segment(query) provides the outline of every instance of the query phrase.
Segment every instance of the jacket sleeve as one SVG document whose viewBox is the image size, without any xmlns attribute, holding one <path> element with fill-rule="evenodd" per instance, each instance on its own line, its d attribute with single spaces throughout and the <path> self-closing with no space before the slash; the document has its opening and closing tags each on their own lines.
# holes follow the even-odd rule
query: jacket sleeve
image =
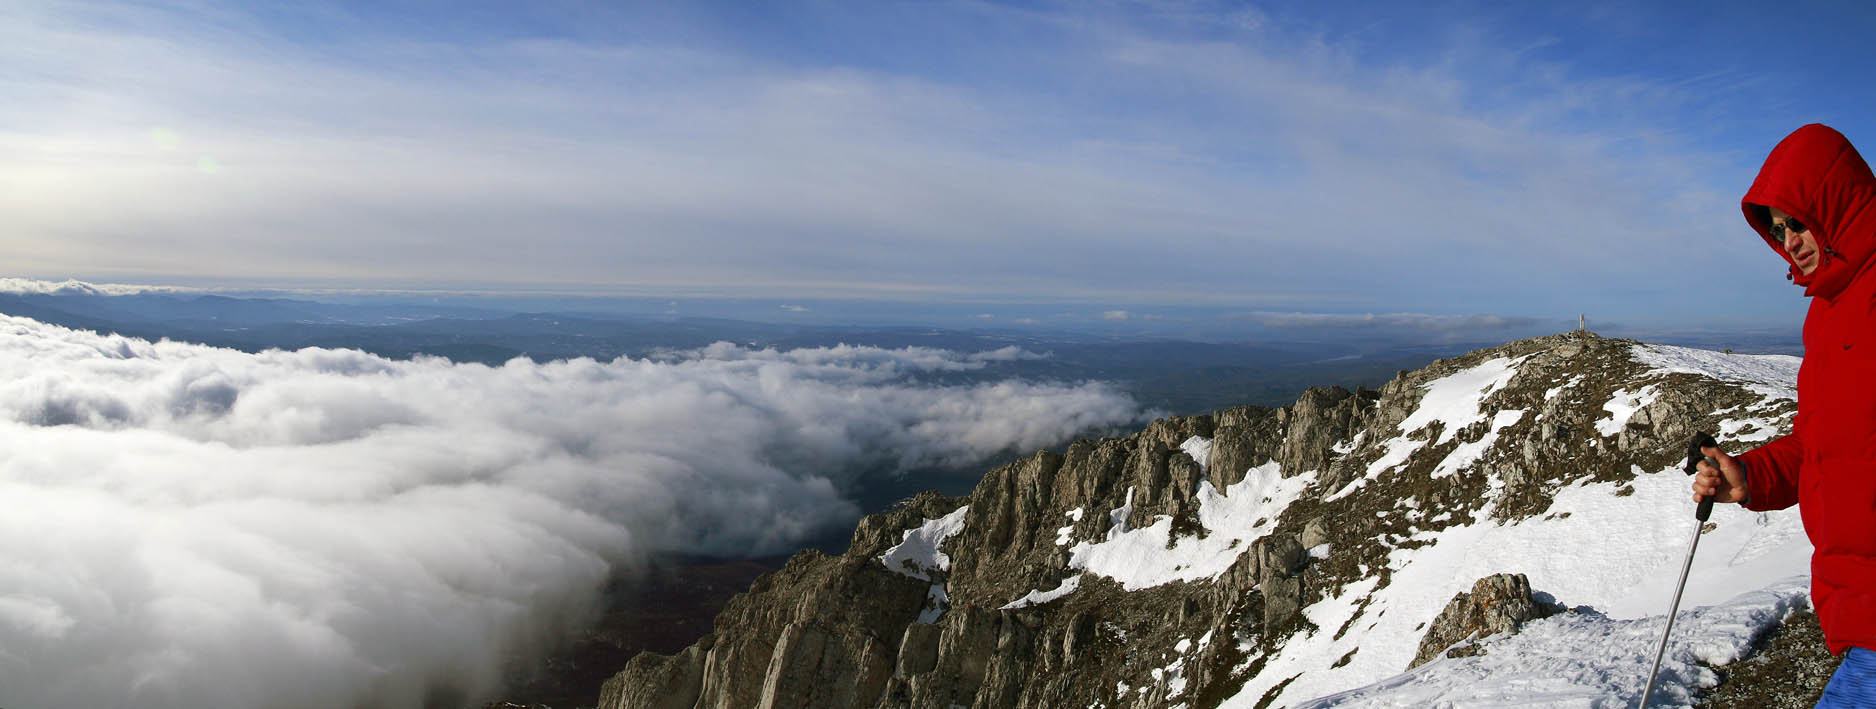
<svg viewBox="0 0 1876 709">
<path fill-rule="evenodd" d="M 1794 432 L 1738 456 L 1738 460 L 1746 466 L 1748 499 L 1742 504 L 1747 508 L 1757 511 L 1784 509 L 1797 503 L 1799 496 L 1798 481 L 1802 458 L 1803 447 L 1794 427 Z"/>
</svg>

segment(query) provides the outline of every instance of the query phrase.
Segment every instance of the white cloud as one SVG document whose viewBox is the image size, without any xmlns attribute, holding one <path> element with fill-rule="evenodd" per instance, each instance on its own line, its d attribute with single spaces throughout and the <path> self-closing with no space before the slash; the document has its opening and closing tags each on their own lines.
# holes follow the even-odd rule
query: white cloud
<svg viewBox="0 0 1876 709">
<path fill-rule="evenodd" d="M 798 313 L 803 312 L 808 312 L 811 310 L 805 306 L 784 304 L 780 306 L 780 309 L 789 312 L 794 312 Z"/>
<path fill-rule="evenodd" d="M 430 359 L 391 361 L 354 351 L 312 350 L 253 353 L 77 332 L 18 318 L 0 318 L 0 494 L 9 511 L 0 517 L 0 699 L 8 706 L 415 706 L 444 689 L 479 698 L 494 690 L 512 658 L 533 657 L 586 619 L 601 584 L 651 552 L 756 553 L 785 551 L 803 537 L 851 524 L 859 510 L 841 494 L 857 470 L 963 463 L 997 451 L 1051 446 L 1080 429 L 1126 423 L 1138 414 L 1130 399 L 1102 385 L 1040 385 L 1012 381 L 952 387 L 915 386 L 900 374 L 977 368 L 985 362 L 1043 356 L 1010 348 L 977 354 L 845 347 L 775 353 L 721 345 L 667 360 L 511 362 L 498 368 Z"/>
<path fill-rule="evenodd" d="M 1010 361 L 1039 360 L 1051 358 L 1052 354 L 1048 353 L 1036 353 L 1014 346 L 1007 346 L 996 350 L 974 353 L 968 356 L 971 360 L 987 362 L 998 361 Z"/>
<path fill-rule="evenodd" d="M 1102 312 L 1101 319 L 1109 321 L 1126 321 L 1132 316 L 1127 310 L 1110 310 Z"/>
<path fill-rule="evenodd" d="M 58 282 L 23 278 L 0 277 L 0 294 L 25 295 L 56 295 L 60 296 L 79 295 L 106 296 L 132 295 L 143 293 L 195 293 L 208 292 L 204 289 L 187 287 L 96 283 L 91 283 L 70 279 Z"/>
</svg>

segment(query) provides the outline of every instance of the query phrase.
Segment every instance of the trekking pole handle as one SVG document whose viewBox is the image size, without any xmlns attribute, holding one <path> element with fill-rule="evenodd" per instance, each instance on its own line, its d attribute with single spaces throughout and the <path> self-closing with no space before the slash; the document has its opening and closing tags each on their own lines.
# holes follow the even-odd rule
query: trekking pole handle
<svg viewBox="0 0 1876 709">
<path fill-rule="evenodd" d="M 1691 475 L 1696 473 L 1698 463 L 1704 460 L 1717 471 L 1719 467 L 1718 460 L 1704 455 L 1702 448 L 1712 446 L 1717 447 L 1717 441 L 1707 432 L 1701 431 L 1696 433 L 1689 444 L 1686 462 L 1682 470 Z M 1703 522 L 1708 521 L 1713 505 L 1713 495 L 1707 495 L 1702 498 L 1698 505 L 1696 512 L 1696 519 Z"/>
</svg>

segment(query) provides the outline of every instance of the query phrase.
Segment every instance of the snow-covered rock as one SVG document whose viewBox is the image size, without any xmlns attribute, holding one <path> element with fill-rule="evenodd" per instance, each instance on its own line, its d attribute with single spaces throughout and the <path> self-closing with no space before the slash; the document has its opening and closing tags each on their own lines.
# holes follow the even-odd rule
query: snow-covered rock
<svg viewBox="0 0 1876 709">
<path fill-rule="evenodd" d="M 1288 408 L 1247 407 L 1157 422 L 1132 437 L 1075 442 L 1065 453 L 1042 452 L 988 472 L 968 499 L 921 496 L 905 509 L 863 521 L 848 553 L 758 583 L 699 650 L 635 665 L 613 682 L 691 683 L 661 696 L 699 697 L 697 707 L 738 698 L 828 699 L 869 707 L 1006 707 L 1631 705 L 1639 694 L 1694 521 L 1679 458 L 1694 431 L 1711 431 L 1738 451 L 1789 430 L 1797 358 L 1721 354 L 1568 333 L 1481 350 L 1402 374 L 1377 391 L 1312 390 Z M 1762 632 L 1805 604 L 1809 547 L 1794 509 L 1765 515 L 1723 505 L 1701 544 L 1656 697 L 1682 704 L 1717 679 L 1709 667 L 1736 661 Z M 1418 648 L 1450 599 L 1501 573 L 1527 580 L 1518 590 L 1533 607 L 1568 609 L 1550 617 L 1517 612 L 1463 633 L 1467 649 L 1408 671 Z M 899 600 L 865 608 L 827 590 L 861 588 L 860 577 Z M 803 603 L 849 603 L 839 614 Z M 933 588 L 949 610 L 934 614 Z M 621 698 L 603 706 L 650 706 Z"/>
</svg>

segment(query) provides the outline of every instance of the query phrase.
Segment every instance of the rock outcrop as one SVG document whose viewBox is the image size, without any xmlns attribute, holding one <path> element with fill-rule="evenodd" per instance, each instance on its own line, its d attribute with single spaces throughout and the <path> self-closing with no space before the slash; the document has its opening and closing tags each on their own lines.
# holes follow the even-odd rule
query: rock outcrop
<svg viewBox="0 0 1876 709">
<path fill-rule="evenodd" d="M 1392 581 L 1391 556 L 1423 546 L 1431 532 L 1490 519 L 1508 523 L 1549 514 L 1555 490 L 1581 482 L 1619 482 L 1672 465 L 1694 430 L 1719 431 L 1726 416 L 1789 424 L 1791 402 L 1700 375 L 1654 372 L 1635 357 L 1636 344 L 1579 332 L 1521 341 L 1402 372 L 1378 390 L 1311 389 L 1286 408 L 1244 407 L 1158 421 L 1131 437 L 1076 441 L 1060 453 L 1040 452 L 989 471 L 966 499 L 923 494 L 894 511 L 864 519 L 841 557 L 805 552 L 734 600 L 702 641 L 677 656 L 637 658 L 607 684 L 603 707 L 1108 707 L 1215 706 L 1265 671 L 1265 659 L 1296 638 L 1360 633 L 1361 609 Z M 1485 578 L 1432 622 L 1420 655 L 1436 654 L 1465 639 L 1505 631 L 1544 613 L 1523 576 Z M 881 562 L 890 549 L 962 508 L 960 528 L 931 540 L 951 564 L 921 579 Z M 1341 627 L 1317 628 L 1305 610 L 1331 596 L 1356 609 Z M 1428 398 L 1477 400 L 1477 414 L 1428 416 Z M 1274 700 L 1288 680 L 1259 680 Z"/>
<path fill-rule="evenodd" d="M 1470 591 L 1456 594 L 1429 627 L 1409 668 L 1417 667 L 1443 655 L 1456 657 L 1470 655 L 1477 646 L 1463 644 L 1497 634 L 1517 632 L 1525 622 L 1553 615 L 1563 609 L 1534 599 L 1528 579 L 1522 574 L 1497 574 L 1477 580 Z"/>
</svg>

